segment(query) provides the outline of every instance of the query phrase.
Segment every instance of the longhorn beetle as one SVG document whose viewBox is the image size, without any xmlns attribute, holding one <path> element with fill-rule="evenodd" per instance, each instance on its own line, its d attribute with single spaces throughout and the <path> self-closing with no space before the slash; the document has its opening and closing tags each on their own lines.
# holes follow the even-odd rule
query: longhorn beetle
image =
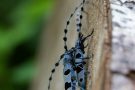
<svg viewBox="0 0 135 90">
<path fill-rule="evenodd" d="M 65 53 L 61 55 L 60 60 L 55 64 L 55 68 L 53 70 L 52 68 L 51 74 L 49 80 L 48 90 L 50 90 L 50 83 L 52 79 L 52 76 L 55 71 L 56 67 L 58 67 L 61 60 L 63 60 L 64 68 L 63 70 L 65 83 L 65 90 L 76 90 L 76 86 L 78 85 L 81 89 L 81 90 L 85 90 L 85 82 L 86 82 L 85 78 L 85 74 L 86 70 L 85 69 L 85 65 L 86 63 L 84 59 L 88 59 L 88 58 L 84 56 L 85 51 L 84 50 L 85 46 L 84 48 L 84 42 L 88 37 L 92 35 L 94 30 L 93 30 L 91 34 L 85 37 L 82 36 L 84 35 L 80 32 L 81 28 L 81 21 L 82 17 L 81 13 L 78 19 L 79 23 L 77 25 L 78 36 L 77 43 L 76 41 L 75 47 L 72 48 L 68 50 L 67 47 L 66 43 L 67 39 L 66 35 L 68 30 L 67 29 L 68 26 L 70 22 L 70 20 L 73 16 L 80 6 L 82 6 L 81 9 L 82 12 L 83 10 L 83 5 L 85 2 L 85 0 L 83 0 L 83 2 L 75 9 L 74 13 L 72 13 L 68 21 L 67 22 L 66 29 L 64 30 L 65 34 L 64 38 L 63 39 L 65 43 L 64 49 L 65 47 Z"/>
<path fill-rule="evenodd" d="M 84 48 L 85 50 L 84 41 L 93 34 L 94 30 L 94 28 L 92 32 L 90 35 L 89 35 L 85 37 L 84 37 L 82 33 L 79 33 L 78 39 L 75 45 L 76 46 L 72 48 L 67 51 L 64 51 L 66 52 L 62 55 L 61 56 L 59 61 L 55 64 L 55 68 L 53 69 L 52 70 L 52 71 L 51 75 L 49 79 L 49 83 L 48 90 L 50 89 L 50 82 L 52 79 L 52 75 L 55 71 L 55 69 L 59 64 L 59 62 L 63 59 L 64 68 L 63 70 L 65 82 L 65 90 L 76 90 L 76 86 L 78 85 L 81 89 L 81 90 L 85 90 L 85 81 L 86 83 L 85 77 L 86 79 L 85 75 L 86 71 L 85 69 L 85 65 L 86 63 L 84 59 L 88 59 L 89 58 L 84 56 L 85 53 Z"/>
</svg>

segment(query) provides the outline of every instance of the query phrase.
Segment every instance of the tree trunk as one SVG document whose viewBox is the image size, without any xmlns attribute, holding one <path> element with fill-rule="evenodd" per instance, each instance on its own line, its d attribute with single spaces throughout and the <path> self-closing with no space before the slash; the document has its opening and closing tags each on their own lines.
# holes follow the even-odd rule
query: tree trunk
<svg viewBox="0 0 135 90">
<path fill-rule="evenodd" d="M 109 90 L 110 86 L 110 73 L 109 68 L 106 67 L 109 65 L 109 61 L 111 58 L 111 29 L 112 31 L 111 25 L 112 27 L 111 20 L 111 16 L 110 9 L 107 8 L 111 7 L 109 5 L 109 1 L 107 0 L 89 0 L 90 4 L 85 8 L 87 8 L 88 16 L 86 20 L 88 20 L 89 24 L 88 22 L 89 29 L 88 27 L 87 31 L 88 29 L 90 33 L 90 29 L 94 28 L 95 32 L 93 38 L 88 42 L 90 42 L 88 50 L 88 54 L 89 54 L 93 53 L 94 57 L 95 58 L 90 59 L 88 65 L 88 71 L 92 72 L 87 76 L 87 90 Z"/>
</svg>

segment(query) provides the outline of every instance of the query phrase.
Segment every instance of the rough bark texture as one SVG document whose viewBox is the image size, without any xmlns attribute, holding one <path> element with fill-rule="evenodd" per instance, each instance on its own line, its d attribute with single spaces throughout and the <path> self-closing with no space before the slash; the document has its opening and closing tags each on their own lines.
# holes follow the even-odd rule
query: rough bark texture
<svg viewBox="0 0 135 90">
<path fill-rule="evenodd" d="M 88 54 L 94 53 L 94 59 L 93 57 L 90 61 L 89 59 L 88 71 L 92 72 L 90 73 L 92 74 L 88 75 L 87 84 L 87 90 L 109 90 L 110 88 L 110 73 L 109 68 L 107 68 L 109 64 L 109 60 L 111 59 L 111 29 L 112 31 L 111 25 L 112 27 L 111 20 L 111 16 L 110 11 L 109 1 L 107 0 L 90 0 L 91 5 L 88 5 L 87 10 L 89 18 L 86 19 L 90 22 L 88 24 L 89 28 L 94 28 L 95 32 L 93 37 L 90 41 L 89 49 L 88 50 Z"/>
<path fill-rule="evenodd" d="M 133 3 L 124 3 L 122 6 L 114 4 L 111 5 L 113 18 L 113 33 L 112 46 L 112 50 L 113 52 L 111 64 L 110 68 L 112 76 L 111 80 L 112 86 L 111 85 L 111 90 L 135 90 L 135 84 L 134 86 L 135 78 L 135 38 L 134 40 L 135 36 L 135 3 L 131 2 Z M 125 2 L 125 0 L 122 0 L 120 1 Z M 132 1 L 130 0 L 126 0 L 127 1 Z M 132 7 L 133 8 L 128 8 L 128 7 Z"/>
</svg>

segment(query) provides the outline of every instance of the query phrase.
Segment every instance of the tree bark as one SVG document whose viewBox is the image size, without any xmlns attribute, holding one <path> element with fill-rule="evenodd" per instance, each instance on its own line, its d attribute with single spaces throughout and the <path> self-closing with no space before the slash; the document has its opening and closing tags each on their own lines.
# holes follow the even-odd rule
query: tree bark
<svg viewBox="0 0 135 90">
<path fill-rule="evenodd" d="M 135 83 L 135 54 L 134 56 L 135 48 L 135 39 L 134 41 L 135 35 L 135 15 L 134 2 L 129 1 L 131 0 L 125 0 L 131 4 L 127 3 L 124 3 L 124 0 L 121 0 L 122 4 L 123 2 L 124 4 L 120 6 L 120 5 L 113 4 L 111 5 L 113 18 L 112 20 L 113 24 L 113 31 L 112 48 L 113 53 L 112 55 L 112 59 L 110 67 L 111 75 L 112 75 L 111 82 L 111 90 L 135 90 L 134 81 Z M 132 7 L 133 8 L 128 8 L 128 7 Z M 131 19 L 130 20 L 130 21 L 127 20 Z M 118 17 L 119 15 L 119 19 Z"/>
<path fill-rule="evenodd" d="M 93 28 L 94 28 L 95 32 L 93 38 L 88 42 L 90 42 L 88 50 L 88 54 L 89 54 L 93 53 L 94 57 L 95 58 L 90 59 L 88 65 L 88 71 L 92 72 L 87 76 L 87 90 L 110 90 L 110 72 L 108 67 L 110 59 L 111 59 L 111 40 L 112 36 L 111 31 L 112 33 L 111 15 L 110 11 L 109 1 L 107 0 L 89 0 L 90 3 L 87 8 L 88 15 L 87 19 L 89 23 L 88 24 L 89 28 L 87 30 L 91 31 L 89 30 Z"/>
</svg>

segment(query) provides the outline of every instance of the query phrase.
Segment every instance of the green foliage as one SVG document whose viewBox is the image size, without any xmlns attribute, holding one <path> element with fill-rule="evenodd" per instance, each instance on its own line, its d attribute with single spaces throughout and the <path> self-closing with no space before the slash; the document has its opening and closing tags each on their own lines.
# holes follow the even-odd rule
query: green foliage
<svg viewBox="0 0 135 90">
<path fill-rule="evenodd" d="M 43 23 L 48 17 L 51 13 L 53 4 L 54 1 L 50 0 L 1 0 L 0 3 L 0 50 L 0 90 L 27 90 L 27 88 L 28 88 L 33 76 L 36 74 L 36 68 L 34 63 L 35 61 L 35 56 L 37 47 L 38 39 L 44 23 Z"/>
</svg>

